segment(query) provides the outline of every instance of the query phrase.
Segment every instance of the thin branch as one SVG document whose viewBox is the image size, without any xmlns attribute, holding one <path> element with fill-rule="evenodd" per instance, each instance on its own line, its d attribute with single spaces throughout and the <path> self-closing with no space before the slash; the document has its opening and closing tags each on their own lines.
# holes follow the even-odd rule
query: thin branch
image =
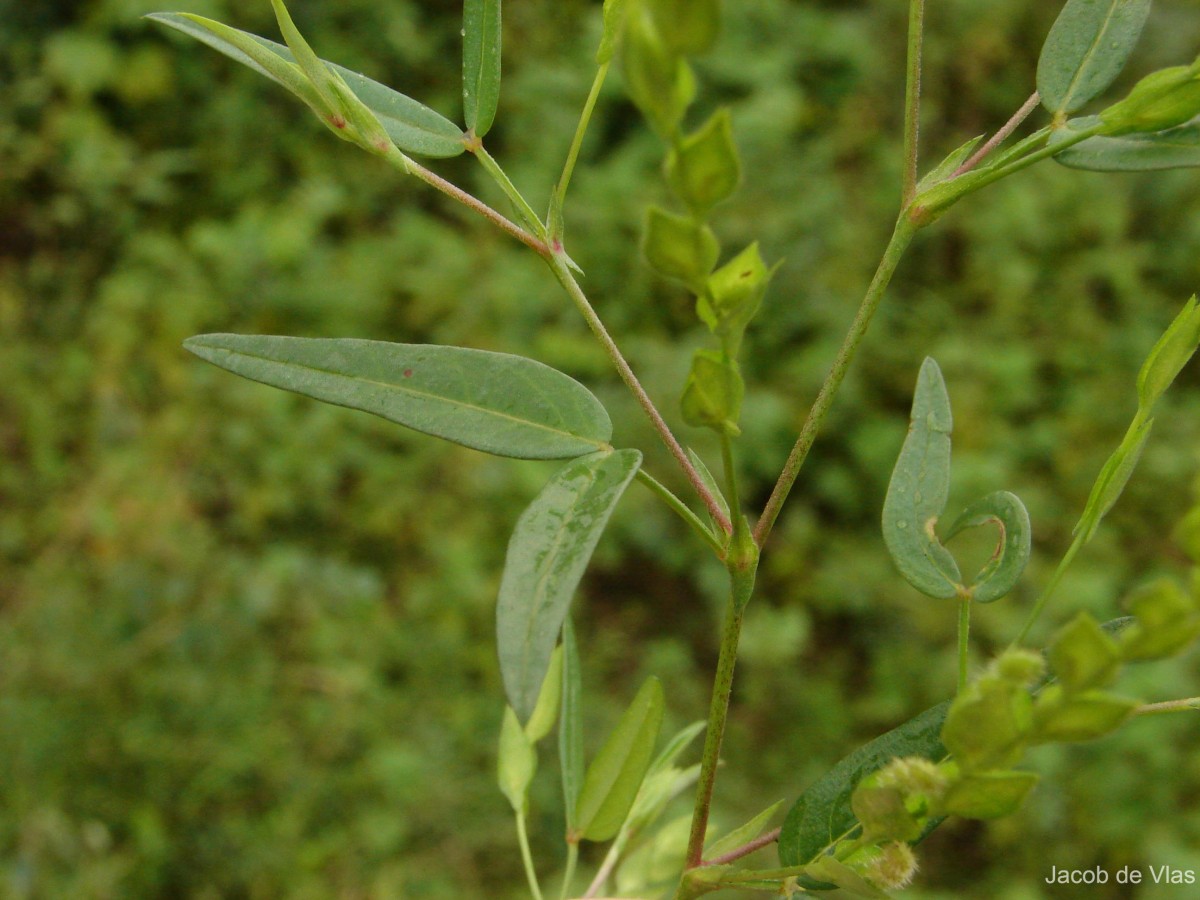
<svg viewBox="0 0 1200 900">
<path fill-rule="evenodd" d="M 907 57 L 904 134 L 904 175 L 902 195 L 902 207 L 907 207 L 915 195 L 918 170 L 918 154 L 923 34 L 924 10 L 924 0 L 910 0 Z"/>
<path fill-rule="evenodd" d="M 417 163 L 409 157 L 395 149 L 394 154 L 390 153 L 384 158 L 403 171 L 413 175 L 438 190 L 482 215 L 501 229 L 528 246 L 544 258 L 549 258 L 551 251 L 547 244 L 477 198 Z"/>
<path fill-rule="evenodd" d="M 777 841 L 781 833 L 781 828 L 776 828 L 725 854 L 703 862 L 701 866 L 714 866 L 723 865 L 733 862 Z"/>
<path fill-rule="evenodd" d="M 917 227 L 905 214 L 898 221 L 894 232 L 835 360 L 801 429 L 800 433 L 754 530 L 754 541 L 762 548 L 794 483 L 862 339 L 893 275 Z"/>
<path fill-rule="evenodd" d="M 1135 715 L 1159 714 L 1186 711 L 1200 711 L 1200 697 L 1192 697 L 1178 700 L 1167 701 L 1143 705 L 1135 710 Z"/>
<path fill-rule="evenodd" d="M 954 178 L 972 169 L 1008 138 L 1025 119 L 1037 108 L 1041 101 L 1040 94 L 1035 91 L 1010 119 L 1007 123 L 1003 126 L 969 158 L 963 163 L 951 174 L 950 178 Z"/>
</svg>

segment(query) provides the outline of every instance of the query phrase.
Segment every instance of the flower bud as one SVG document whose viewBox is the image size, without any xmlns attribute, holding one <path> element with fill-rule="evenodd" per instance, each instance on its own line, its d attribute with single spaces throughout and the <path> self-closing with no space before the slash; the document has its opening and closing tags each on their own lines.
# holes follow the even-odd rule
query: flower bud
<svg viewBox="0 0 1200 900">
<path fill-rule="evenodd" d="M 1173 67 L 1150 74 L 1137 83 L 1126 98 L 1102 112 L 1099 117 L 1106 127 L 1103 134 L 1118 135 L 1141 132 L 1157 132 L 1185 123 L 1200 114 L 1200 66 L 1194 65 Z"/>
</svg>

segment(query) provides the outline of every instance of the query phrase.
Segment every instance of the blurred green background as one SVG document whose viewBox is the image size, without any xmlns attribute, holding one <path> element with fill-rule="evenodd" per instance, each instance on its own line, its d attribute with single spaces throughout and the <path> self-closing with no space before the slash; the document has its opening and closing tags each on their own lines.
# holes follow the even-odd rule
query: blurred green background
<svg viewBox="0 0 1200 900">
<path fill-rule="evenodd" d="M 684 485 L 575 314 L 534 255 L 468 213 L 331 136 L 283 92 L 243 67 L 138 19 L 161 5 L 143 0 L 12 0 L 0 23 L 0 847 L 0 896 L 16 898 L 518 898 L 525 895 L 507 804 L 494 787 L 493 752 L 503 701 L 492 643 L 494 598 L 509 530 L 554 465 L 489 459 L 360 415 L 245 382 L 189 357 L 179 343 L 194 332 L 231 331 L 451 343 L 531 355 L 587 382 L 612 410 L 619 443 L 646 449 L 648 469 L 682 493 Z M 1022 590 L 976 616 L 977 660 L 1005 645 L 1063 549 L 1093 478 L 1132 415 L 1137 365 L 1200 278 L 1200 178 L 1195 171 L 1113 177 L 1043 165 L 971 199 L 915 242 L 772 541 L 748 619 L 716 815 L 727 827 L 800 790 L 850 749 L 952 692 L 954 608 L 923 599 L 894 576 L 876 525 L 921 358 L 935 355 L 947 376 L 956 416 L 953 507 L 994 488 L 1019 492 L 1035 522 L 1035 557 Z M 754 509 L 762 504 L 880 253 L 897 206 L 905 3 L 896 0 L 755 0 L 726 6 L 726 36 L 699 67 L 703 88 L 693 119 L 731 102 L 746 186 L 718 212 L 717 229 L 728 251 L 758 238 L 768 259 L 784 259 L 750 342 L 743 459 Z M 1055 892 L 1041 882 L 1051 868 L 1168 864 L 1200 871 L 1200 721 L 1173 716 L 1136 722 L 1108 741 L 1033 754 L 1046 779 L 1021 814 L 988 827 L 956 821 L 927 841 L 914 898 L 1129 897 L 1127 887 Z M 620 506 L 577 599 L 592 748 L 648 673 L 665 680 L 671 729 L 705 715 L 724 573 L 640 485 Z M 683 292 L 653 278 L 636 245 L 645 202 L 664 199 L 659 146 L 622 95 L 619 75 L 606 87 L 567 210 L 569 251 L 587 272 L 584 284 L 674 426 L 711 459 L 709 438 L 680 424 L 675 404 L 692 350 L 706 340 Z M 543 209 L 589 84 L 599 28 L 597 0 L 523 0 L 506 4 L 505 92 L 489 148 Z M 930 2 L 923 143 L 927 164 L 1004 121 L 1030 92 L 1038 48 L 1059 6 L 1032 0 Z M 1200 446 L 1200 371 L 1193 365 L 1166 399 L 1137 478 L 1065 581 L 1052 621 L 1079 607 L 1111 619 L 1128 588 L 1151 575 L 1187 573 L 1169 532 L 1193 501 Z M 448 0 L 293 0 L 292 13 L 321 54 L 395 86 L 454 118 L 459 114 L 459 3 Z M 1121 88 L 1152 68 L 1191 60 L 1200 45 L 1200 12 L 1191 0 L 1161 0 Z M 554 755 L 546 752 L 534 790 L 532 842 L 549 885 L 563 860 Z M 1122 686 L 1151 700 L 1200 694 L 1200 657 L 1138 669 Z M 200 0 L 176 6 L 274 37 L 269 4 Z M 502 205 L 469 159 L 435 169 Z M 1195 888 L 1144 888 L 1138 898 L 1190 897 Z"/>
</svg>

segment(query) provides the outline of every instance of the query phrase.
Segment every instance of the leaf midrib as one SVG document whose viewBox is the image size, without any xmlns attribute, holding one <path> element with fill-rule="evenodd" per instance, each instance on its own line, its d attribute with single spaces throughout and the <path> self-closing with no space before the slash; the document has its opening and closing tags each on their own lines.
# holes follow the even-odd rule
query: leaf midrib
<svg viewBox="0 0 1200 900">
<path fill-rule="evenodd" d="M 594 446 L 599 450 L 609 449 L 608 443 L 513 415 L 464 401 L 447 398 L 437 394 L 421 391 L 392 382 L 388 382 L 346 374 L 312 365 L 278 361 L 240 351 L 221 348 L 211 348 L 216 352 L 286 367 L 314 372 L 345 380 L 394 390 L 398 392 L 476 411 L 485 415 L 508 420 L 530 428 L 540 429 L 556 435 L 570 437 Z"/>
</svg>

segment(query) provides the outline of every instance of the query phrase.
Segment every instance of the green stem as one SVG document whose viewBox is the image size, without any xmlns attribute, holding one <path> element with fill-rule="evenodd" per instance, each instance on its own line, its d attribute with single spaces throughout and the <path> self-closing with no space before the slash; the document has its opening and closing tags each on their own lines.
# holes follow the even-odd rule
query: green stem
<svg viewBox="0 0 1200 900">
<path fill-rule="evenodd" d="M 500 166 L 488 153 L 481 143 L 477 143 L 470 148 L 484 168 L 507 196 L 527 228 L 543 241 L 547 239 L 546 227 Z"/>
<path fill-rule="evenodd" d="M 753 542 L 740 542 L 735 538 L 730 555 L 731 594 L 727 609 L 711 701 L 686 860 L 686 868 L 695 868 L 701 865 L 717 770 L 730 701 L 744 611 L 753 590 L 757 564 Z M 741 557 L 748 552 L 749 560 Z"/>
<path fill-rule="evenodd" d="M 728 534 L 733 530 L 730 519 L 724 512 L 648 395 L 574 277 L 563 254 L 552 253 L 547 258 L 548 264 L 605 350 L 617 371 L 640 405 L 669 451 L 680 466 L 715 522 Z"/>
<path fill-rule="evenodd" d="M 639 468 L 636 477 L 688 524 L 714 551 L 720 558 L 724 558 L 725 548 L 722 542 L 704 522 L 682 501 L 664 485 L 652 476 L 643 468 Z"/>
<path fill-rule="evenodd" d="M 1185 711 L 1200 711 L 1200 697 L 1193 697 L 1177 700 L 1167 701 L 1143 705 L 1135 711 L 1135 715 L 1147 715 L 1171 713 Z"/>
<path fill-rule="evenodd" d="M 902 257 L 918 227 L 907 215 L 901 215 L 873 278 L 832 366 L 818 394 L 754 531 L 754 540 L 759 546 L 763 546 L 801 469 L 840 386 L 890 281 Z"/>
<path fill-rule="evenodd" d="M 568 187 L 597 101 L 609 69 L 610 63 L 606 62 L 599 66 L 583 109 L 560 177 L 556 186 L 552 201 L 549 219 L 551 237 L 562 240 L 562 212 Z"/>
<path fill-rule="evenodd" d="M 524 813 L 516 812 L 516 819 L 518 836 L 524 868 L 532 896 L 536 900 L 543 900 L 536 873 L 534 868 L 526 830 Z"/>
<path fill-rule="evenodd" d="M 1013 648 L 1024 642 L 1029 632 L 1040 616 L 1054 593 L 1067 569 L 1084 543 L 1084 532 L 1080 529 L 1076 534 L 1075 538 L 1056 568 L 1050 579 L 1036 601 L 1020 632 L 1012 643 Z"/>
<path fill-rule="evenodd" d="M 957 689 L 960 694 L 967 686 L 969 633 L 971 608 L 971 596 L 965 596 L 960 599 L 958 623 L 958 675 Z"/>
<path fill-rule="evenodd" d="M 902 199 L 902 207 L 907 207 L 915 194 L 917 181 L 922 57 L 924 8 L 924 0 L 910 0 L 909 7 L 904 134 L 904 169 Z"/>
<path fill-rule="evenodd" d="M 733 521 L 733 532 L 735 540 L 744 537 L 746 528 L 745 519 L 741 514 L 739 490 L 731 436 L 723 429 L 720 433 L 720 441 L 726 486 L 727 500 Z"/>
<path fill-rule="evenodd" d="M 570 887 L 573 880 L 578 858 L 578 842 L 569 842 L 567 860 L 560 893 L 560 900 L 566 900 L 570 891 Z"/>
</svg>

